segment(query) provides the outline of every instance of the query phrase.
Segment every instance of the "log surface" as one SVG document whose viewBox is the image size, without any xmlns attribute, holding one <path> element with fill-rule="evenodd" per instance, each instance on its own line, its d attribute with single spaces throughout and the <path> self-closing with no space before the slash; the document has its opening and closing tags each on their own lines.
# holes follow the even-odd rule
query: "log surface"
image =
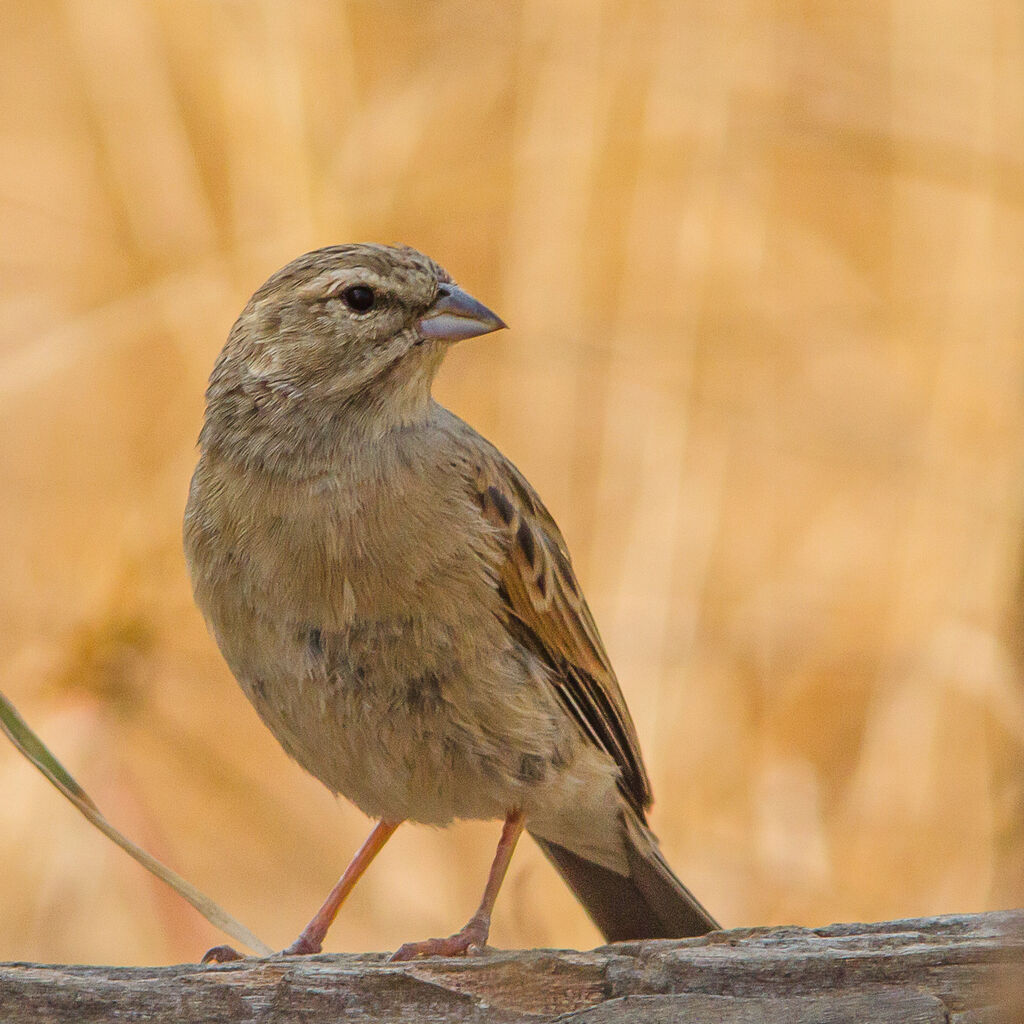
<svg viewBox="0 0 1024 1024">
<path fill-rule="evenodd" d="M 307 1020 L 377 1022 L 543 1022 L 558 1019 L 561 1024 L 605 1024 L 636 1020 L 658 1024 L 714 1021 L 723 1024 L 839 1024 L 868 1021 L 884 1024 L 1022 1024 L 1024 1014 L 1024 910 L 867 924 L 845 924 L 816 929 L 788 927 L 723 931 L 699 939 L 623 943 L 586 952 L 540 950 L 493 951 L 465 960 L 435 959 L 392 965 L 383 954 L 254 959 L 212 966 L 118 967 L 13 963 L 0 965 L 0 1020 L 5 1023 L 130 1021 L 248 1024 Z"/>
</svg>

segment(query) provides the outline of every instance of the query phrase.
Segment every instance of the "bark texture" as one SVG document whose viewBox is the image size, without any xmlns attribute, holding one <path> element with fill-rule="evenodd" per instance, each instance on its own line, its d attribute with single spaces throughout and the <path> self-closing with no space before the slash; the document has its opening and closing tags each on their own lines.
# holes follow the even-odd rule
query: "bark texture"
<svg viewBox="0 0 1024 1024">
<path fill-rule="evenodd" d="M 633 1020 L 659 1024 L 714 1021 L 718 1024 L 836 1024 L 871 1021 L 876 1024 L 1020 1024 L 1024 1019 L 1024 910 L 867 924 L 841 924 L 819 929 L 785 927 L 718 932 L 698 939 L 623 943 L 586 952 L 540 950 L 496 951 L 465 960 L 437 959 L 391 965 L 384 954 L 341 955 L 253 960 L 214 966 L 115 967 L 18 963 L 0 965 L 0 1021 L 6 1023 L 131 1021 L 163 1022 L 198 1021 L 232 1024 L 301 1021 L 418 1022 L 539 1022 L 559 1020 L 560 1024 L 609 1024 Z"/>
</svg>

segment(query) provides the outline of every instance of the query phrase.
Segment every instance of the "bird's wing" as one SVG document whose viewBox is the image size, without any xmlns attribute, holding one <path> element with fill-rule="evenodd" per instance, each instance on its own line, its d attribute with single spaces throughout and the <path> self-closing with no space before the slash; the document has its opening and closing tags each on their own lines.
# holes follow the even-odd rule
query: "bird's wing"
<svg viewBox="0 0 1024 1024">
<path fill-rule="evenodd" d="M 592 616 L 578 584 L 564 540 L 554 520 L 528 482 L 510 462 L 488 444 L 476 466 L 476 499 L 500 539 L 503 557 L 497 569 L 498 585 L 510 629 L 550 667 L 549 676 L 560 700 L 589 740 L 612 757 L 620 771 L 619 788 L 643 821 L 644 811 L 651 803 L 650 785 L 642 760 L 635 727 Z"/>
</svg>

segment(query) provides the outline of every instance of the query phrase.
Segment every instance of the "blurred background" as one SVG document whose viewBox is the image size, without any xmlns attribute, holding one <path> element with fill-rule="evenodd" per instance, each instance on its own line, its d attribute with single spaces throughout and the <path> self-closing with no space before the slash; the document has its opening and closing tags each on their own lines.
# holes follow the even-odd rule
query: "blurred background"
<svg viewBox="0 0 1024 1024">
<path fill-rule="evenodd" d="M 1024 727 L 1021 528 L 1024 421 L 1024 9 L 1016 0 L 829 2 L 580 0 L 327 2 L 323 0 L 0 0 L 0 685 L 113 821 L 281 948 L 305 925 L 371 824 L 288 761 L 237 689 L 193 605 L 180 547 L 180 523 L 211 364 L 245 299 L 274 270 L 304 250 L 347 240 L 403 241 L 425 250 L 512 328 L 456 348 L 441 375 L 437 396 L 499 445 L 527 474 L 561 523 L 640 731 L 657 798 L 652 819 L 671 863 L 725 925 L 812 924 L 1010 907 L 1024 901 Z M 91 828 L 5 741 L 0 740 L 0 958 L 130 963 L 194 960 L 222 937 Z M 499 826 L 464 822 L 446 831 L 403 828 L 358 888 L 328 938 L 328 950 L 382 949 L 459 928 L 478 903 Z M 515 857 L 491 933 L 495 945 L 593 946 L 600 937 L 529 840 Z"/>
</svg>

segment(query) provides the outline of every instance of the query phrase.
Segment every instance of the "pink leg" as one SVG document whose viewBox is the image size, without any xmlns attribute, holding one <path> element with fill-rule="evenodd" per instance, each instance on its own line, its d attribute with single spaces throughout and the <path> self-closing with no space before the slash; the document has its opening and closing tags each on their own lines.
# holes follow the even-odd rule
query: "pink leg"
<svg viewBox="0 0 1024 1024">
<path fill-rule="evenodd" d="M 390 822 L 382 820 L 375 827 L 323 904 L 293 944 L 283 951 L 285 955 L 295 955 L 319 953 L 322 948 L 322 943 L 341 906 L 359 879 L 401 822 Z M 223 962 L 242 958 L 235 950 L 227 946 L 219 946 L 207 951 L 201 963 Z"/>
<path fill-rule="evenodd" d="M 404 944 L 392 957 L 390 961 L 401 961 L 429 955 L 452 956 L 464 955 L 485 947 L 490 925 L 492 911 L 518 839 L 524 827 L 523 817 L 518 811 L 507 814 L 480 906 L 468 923 L 458 932 L 444 939 L 437 938 Z"/>
</svg>

